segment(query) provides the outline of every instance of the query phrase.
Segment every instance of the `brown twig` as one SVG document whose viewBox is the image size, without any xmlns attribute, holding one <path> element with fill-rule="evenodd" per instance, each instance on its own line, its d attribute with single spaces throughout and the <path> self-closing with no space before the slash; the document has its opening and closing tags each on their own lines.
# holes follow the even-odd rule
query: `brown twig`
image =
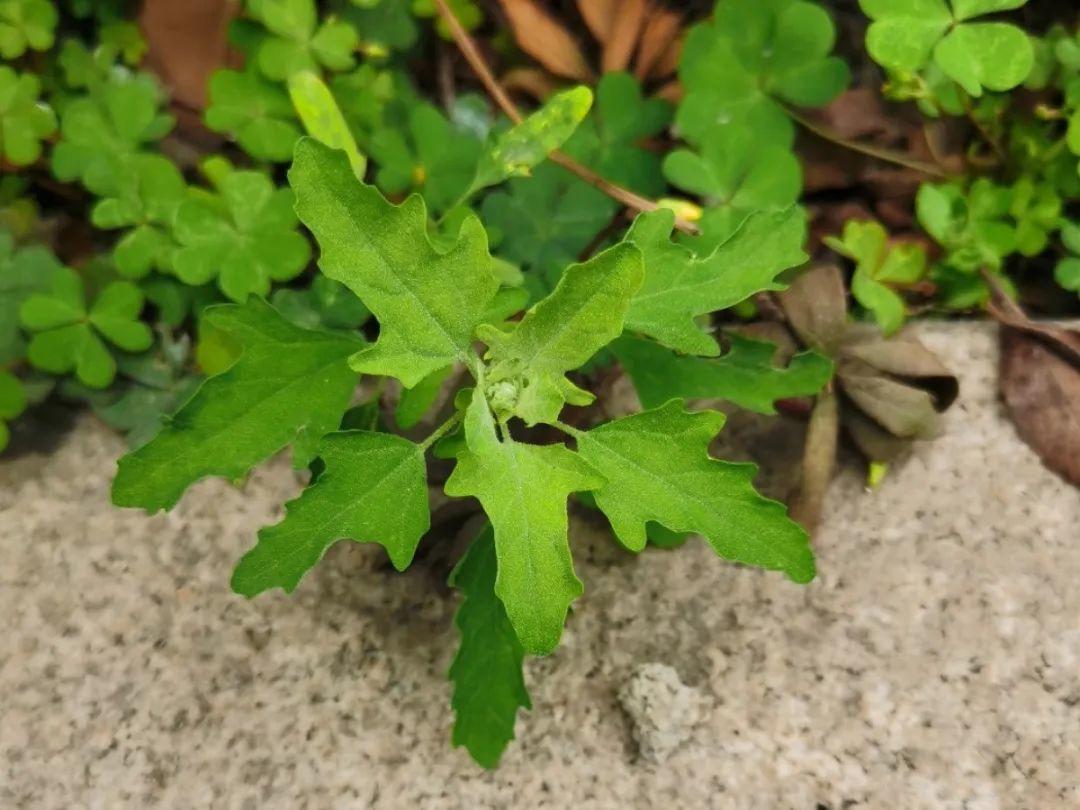
<svg viewBox="0 0 1080 810">
<path fill-rule="evenodd" d="M 458 47 L 489 94 L 504 113 L 515 123 L 522 122 L 522 115 L 495 77 L 473 40 L 444 0 L 434 0 L 439 12 L 448 25 Z M 608 180 L 560 151 L 553 151 L 548 158 L 623 205 L 636 211 L 645 212 L 660 209 L 658 203 Z M 697 225 L 676 216 L 675 226 L 684 233 L 695 235 L 701 233 Z"/>
<path fill-rule="evenodd" d="M 942 178 L 949 178 L 949 173 L 941 167 L 909 156 L 904 153 L 894 150 L 877 147 L 841 137 L 826 127 L 804 116 L 789 107 L 785 110 L 793 120 L 809 132 L 822 139 L 842 147 L 879 160 L 901 166 L 925 174 Z"/>
</svg>

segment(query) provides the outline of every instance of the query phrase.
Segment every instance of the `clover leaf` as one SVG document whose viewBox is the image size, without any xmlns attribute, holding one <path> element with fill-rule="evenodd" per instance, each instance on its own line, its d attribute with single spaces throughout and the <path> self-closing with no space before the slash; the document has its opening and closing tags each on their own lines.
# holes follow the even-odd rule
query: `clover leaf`
<svg viewBox="0 0 1080 810">
<path fill-rule="evenodd" d="M 0 370 L 0 453 L 4 450 L 9 442 L 10 434 L 8 423 L 19 416 L 27 407 L 27 396 L 19 379 L 9 372 Z"/>
<path fill-rule="evenodd" d="M 365 51 L 374 55 L 383 55 L 388 50 L 404 51 L 412 47 L 415 43 L 419 34 L 416 20 L 410 8 L 411 0 L 352 0 L 352 5 L 341 10 L 340 15 L 352 24 L 362 37 Z"/>
<path fill-rule="evenodd" d="M 58 16 L 53 3 L 48 0 L 4 0 L 0 5 L 0 56 L 7 60 L 13 60 L 23 55 L 27 50 L 44 51 L 52 47 Z"/>
<path fill-rule="evenodd" d="M 204 114 L 208 128 L 234 138 L 243 150 L 256 159 L 274 162 L 284 162 L 291 159 L 293 146 L 301 134 L 293 106 L 286 91 L 249 69 L 245 71 L 220 70 L 215 72 L 210 81 L 210 105 Z"/>
<path fill-rule="evenodd" d="M 8 161 L 15 166 L 26 166 L 37 160 L 42 151 L 41 142 L 56 130 L 56 118 L 50 106 L 38 100 L 41 88 L 38 77 L 30 73 L 19 74 L 7 66 L 0 65 L 0 158 Z"/>
<path fill-rule="evenodd" d="M 61 269 L 61 265 L 54 255 L 44 247 L 35 245 L 16 249 L 14 240 L 9 233 L 0 229 L 0 364 L 9 364 L 23 357 L 25 345 L 19 326 L 19 310 L 25 300 L 33 294 L 47 291 L 53 275 Z"/>
<path fill-rule="evenodd" d="M 1057 230 L 1062 209 L 1062 201 L 1052 186 L 1046 183 L 1037 183 L 1030 177 L 1023 177 L 1012 186 L 1011 194 L 1010 214 L 1016 221 L 1016 249 L 1021 255 L 1029 257 L 1036 256 L 1047 247 L 1051 233 Z"/>
<path fill-rule="evenodd" d="M 1080 223 L 1067 221 L 1062 224 L 1060 233 L 1061 239 L 1069 255 L 1059 260 L 1055 267 L 1054 275 L 1057 283 L 1065 289 L 1080 293 Z"/>
<path fill-rule="evenodd" d="M 664 174 L 673 185 L 700 196 L 705 206 L 700 223 L 702 237 L 695 241 L 695 249 L 705 254 L 728 239 L 751 213 L 758 211 L 780 211 L 788 208 L 798 200 L 802 187 L 802 170 L 797 157 L 787 146 L 759 142 L 755 132 L 743 124 L 712 130 L 704 137 L 699 152 L 681 149 L 670 152 L 663 162 Z"/>
<path fill-rule="evenodd" d="M 1022 7 L 1028 0 L 950 0 L 951 6 L 944 0 L 860 0 L 861 9 L 874 21 L 867 30 L 866 47 L 873 59 L 891 71 L 911 73 L 924 69 L 931 61 L 972 96 L 980 96 L 984 89 L 999 91 L 1008 90 L 1024 82 L 1034 65 L 1034 50 L 1024 30 L 1007 23 L 970 21 L 983 15 Z"/>
<path fill-rule="evenodd" d="M 673 115 L 673 106 L 663 99 L 645 97 L 640 84 L 632 75 L 622 72 L 606 73 L 598 83 L 592 112 L 565 146 L 567 152 L 612 180 L 644 194 L 655 195 L 662 193 L 664 189 L 659 156 L 644 148 L 641 144 L 665 130 Z"/>
<path fill-rule="evenodd" d="M 800 0 L 734 0 L 718 4 L 714 19 L 694 26 L 686 39 L 678 73 L 687 92 L 677 114 L 677 125 L 685 138 L 697 144 L 712 130 L 740 120 L 749 124 L 762 141 L 790 144 L 794 129 L 782 105 L 824 106 L 847 87 L 851 75 L 846 63 L 830 54 L 837 36 L 831 16 L 817 4 Z"/>
<path fill-rule="evenodd" d="M 455 128 L 437 108 L 423 101 L 410 109 L 405 127 L 385 127 L 374 133 L 367 148 L 378 165 L 376 180 L 379 187 L 388 194 L 400 194 L 410 191 L 419 191 L 434 213 L 445 212 L 462 198 L 473 180 L 483 149 L 482 142 L 470 134 Z"/>
<path fill-rule="evenodd" d="M 884 227 L 873 221 L 850 221 L 845 224 L 841 238 L 826 237 L 825 243 L 838 253 L 855 261 L 856 266 L 851 285 L 852 294 L 860 304 L 871 311 L 885 335 L 890 335 L 900 328 L 906 316 L 904 299 L 893 289 L 893 285 L 910 285 L 921 279 L 926 271 L 926 254 L 921 246 L 908 243 L 888 244 L 888 236 Z"/>
<path fill-rule="evenodd" d="M 135 155 L 117 174 L 111 194 L 98 202 L 91 211 L 91 221 L 96 227 L 104 229 L 131 228 L 116 245 L 113 256 L 118 273 L 129 278 L 143 278 L 154 268 L 167 273 L 171 268 L 171 255 L 175 245 L 171 233 L 171 224 L 176 211 L 187 195 L 187 186 L 179 170 L 171 161 L 159 155 Z"/>
<path fill-rule="evenodd" d="M 965 191 L 959 183 L 932 184 L 924 183 L 919 189 L 916 199 L 916 212 L 920 224 L 945 250 L 945 262 L 964 273 L 976 273 L 983 267 L 999 269 L 1005 257 L 1014 252 L 1017 244 L 1016 229 L 1008 220 L 1011 203 L 1011 190 L 980 177 Z"/>
<path fill-rule="evenodd" d="M 138 320 L 144 301 L 141 291 L 129 282 L 114 282 L 106 286 L 87 309 L 83 279 L 71 269 L 63 268 L 53 274 L 48 292 L 32 294 L 20 306 L 20 322 L 25 329 L 33 333 L 26 355 L 34 367 L 57 375 L 74 371 L 79 381 L 92 388 L 103 388 L 111 383 L 116 373 L 116 362 L 106 345 L 106 341 L 125 351 L 138 352 L 149 348 L 153 340 L 150 327 Z"/>
<path fill-rule="evenodd" d="M 281 289 L 274 292 L 271 302 L 282 315 L 299 326 L 310 329 L 350 330 L 360 328 L 370 317 L 371 313 L 363 303 L 344 285 L 323 275 L 317 275 L 306 289 Z"/>
<path fill-rule="evenodd" d="M 180 245 L 173 256 L 174 272 L 186 284 L 201 285 L 216 279 L 219 287 L 228 298 L 239 303 L 245 301 L 249 295 L 267 296 L 273 281 L 286 281 L 300 275 L 310 259 L 310 246 L 306 238 L 297 231 L 298 220 L 293 210 L 293 193 L 287 188 L 276 188 L 270 179 L 260 173 L 251 171 L 234 171 L 222 177 L 217 193 L 187 200 L 178 207 L 174 221 L 174 234 Z"/>
<path fill-rule="evenodd" d="M 355 63 L 353 55 L 359 44 L 359 36 L 353 26 L 346 22 L 331 17 L 320 24 L 314 0 L 250 0 L 249 10 L 272 33 L 259 44 L 256 60 L 261 73 L 273 80 L 284 81 L 294 73 L 303 70 L 317 70 L 321 67 L 337 71 L 352 69 Z"/>
<path fill-rule="evenodd" d="M 173 117 L 160 111 L 163 98 L 162 90 L 149 74 L 123 75 L 115 73 L 109 81 L 86 96 L 75 99 L 64 108 L 61 117 L 61 139 L 52 151 L 52 170 L 59 180 L 69 182 L 77 179 L 97 195 L 113 192 L 124 163 L 140 152 L 144 145 L 160 139 L 171 130 L 174 123 Z"/>
<path fill-rule="evenodd" d="M 534 295 L 544 294 L 553 288 L 561 273 L 609 222 L 618 206 L 605 194 L 557 165 L 546 163 L 536 168 L 531 178 L 513 178 L 502 188 L 487 196 L 482 205 L 482 215 L 499 255 L 527 270 L 526 283 Z"/>
</svg>

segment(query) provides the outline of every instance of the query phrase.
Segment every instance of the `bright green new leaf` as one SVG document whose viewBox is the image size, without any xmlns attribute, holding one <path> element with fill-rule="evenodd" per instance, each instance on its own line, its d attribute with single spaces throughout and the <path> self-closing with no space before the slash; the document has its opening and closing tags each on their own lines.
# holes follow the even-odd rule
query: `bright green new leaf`
<svg viewBox="0 0 1080 810">
<path fill-rule="evenodd" d="M 265 175 L 251 171 L 234 171 L 221 179 L 219 195 L 187 200 L 177 209 L 174 224 L 174 233 L 180 246 L 173 255 L 174 272 L 186 284 L 201 285 L 216 279 L 220 289 L 232 300 L 242 304 L 250 295 L 267 296 L 272 282 L 292 279 L 303 271 L 310 259 L 310 243 L 297 229 L 298 220 L 293 210 L 294 194 L 287 188 L 277 189 Z"/>
<path fill-rule="evenodd" d="M 128 76 L 113 74 L 108 82 L 95 90 L 88 96 L 76 98 L 64 108 L 61 117 L 61 138 L 52 151 L 52 170 L 59 180 L 69 182 L 77 179 L 95 194 L 104 195 L 113 192 L 124 164 L 137 154 L 144 146 L 165 136 L 175 123 L 173 117 L 159 110 L 164 98 L 162 90 L 149 74 L 141 73 Z"/>
<path fill-rule="evenodd" d="M 755 465 L 728 463 L 709 457 L 708 445 L 724 423 L 724 415 L 714 411 L 686 413 L 680 400 L 674 400 L 659 408 L 610 422 L 586 432 L 575 431 L 580 455 L 608 481 L 594 493 L 597 504 L 608 518 L 617 537 L 627 548 L 638 552 L 646 545 L 646 526 L 651 520 L 675 532 L 699 532 L 719 555 L 733 561 L 784 572 L 791 580 L 802 583 L 812 580 L 816 571 L 806 532 L 787 517 L 784 505 L 764 498 L 752 488 Z"/>
<path fill-rule="evenodd" d="M 960 183 L 954 182 L 939 184 L 922 183 L 916 196 L 916 213 L 920 224 L 945 250 L 944 263 L 962 273 L 977 274 L 982 267 L 999 270 L 1005 258 L 1017 249 L 1016 227 L 1008 221 L 1012 200 L 1011 189 L 995 184 L 987 178 L 979 178 L 965 191 Z"/>
<path fill-rule="evenodd" d="M 530 424 L 555 422 L 565 403 L 587 405 L 595 398 L 569 381 L 564 374 L 579 367 L 622 332 L 624 320 L 632 297 L 641 284 L 644 272 L 641 250 L 630 244 L 622 244 L 601 253 L 586 263 L 569 267 L 553 292 L 525 313 L 525 317 L 508 332 L 486 324 L 477 330 L 477 336 L 487 344 L 486 393 L 500 418 L 516 415 Z"/>
<path fill-rule="evenodd" d="M 926 254 L 921 246 L 911 243 L 889 244 L 886 230 L 876 221 L 852 221 L 846 222 L 841 238 L 827 237 L 825 241 L 832 249 L 856 262 L 856 266 L 851 285 L 852 294 L 860 304 L 872 312 L 883 333 L 889 335 L 901 328 L 906 316 L 906 307 L 903 298 L 893 289 L 893 285 L 911 285 L 923 278 L 927 270 Z"/>
<path fill-rule="evenodd" d="M 377 542 L 385 548 L 396 569 L 403 570 L 409 566 L 421 537 L 428 531 L 430 521 L 423 447 L 398 436 L 366 431 L 350 431 L 328 434 L 319 445 L 318 454 L 325 466 L 317 478 L 298 498 L 286 504 L 286 516 L 279 524 L 261 529 L 257 545 L 244 555 L 232 576 L 232 588 L 248 598 L 278 586 L 289 593 L 335 542 L 345 539 L 361 542 Z"/>
<path fill-rule="evenodd" d="M 3 0 L 0 4 L 0 56 L 5 60 L 14 60 L 23 55 L 27 50 L 44 51 L 52 47 L 54 40 L 54 32 L 58 19 L 58 15 L 53 3 L 48 0 Z"/>
<path fill-rule="evenodd" d="M 291 324 L 260 299 L 252 298 L 244 306 L 226 305 L 208 309 L 203 319 L 241 345 L 242 353 L 228 370 L 207 380 L 153 441 L 121 459 L 113 490 L 113 502 L 120 506 L 141 507 L 151 512 L 172 507 L 189 485 L 206 476 L 219 475 L 237 481 L 254 466 L 292 442 L 294 466 L 305 467 L 315 456 L 318 442 L 324 435 L 336 429 L 354 391 L 357 377 L 348 367 L 347 357 L 362 344 L 358 339 L 340 334 L 305 330 Z"/>
<path fill-rule="evenodd" d="M 210 81 L 210 104 L 205 113 L 206 126 L 215 131 L 226 134 L 235 139 L 242 149 L 255 159 L 273 162 L 285 162 L 291 158 L 294 146 L 301 133 L 296 123 L 293 106 L 287 93 L 278 86 L 265 80 L 251 69 L 242 72 L 227 70 L 216 71 Z"/>
<path fill-rule="evenodd" d="M 129 282 L 114 282 L 104 288 L 88 309 L 82 279 L 73 271 L 63 268 L 53 273 L 48 292 L 35 293 L 24 300 L 19 311 L 21 326 L 34 333 L 27 350 L 27 356 L 33 367 L 55 374 L 74 372 L 80 381 L 91 388 L 103 388 L 111 383 L 116 374 L 116 363 L 104 341 L 130 352 L 144 351 L 152 345 L 153 337 L 150 328 L 138 319 L 144 303 L 142 292 Z"/>
<path fill-rule="evenodd" d="M 495 593 L 502 602 L 524 650 L 534 655 L 547 655 L 557 646 L 570 605 L 584 590 L 574 571 L 568 539 L 567 497 L 573 492 L 595 489 L 604 482 L 579 456 L 561 445 L 540 446 L 520 443 L 498 435 L 493 416 L 484 397 L 474 394 L 466 418 L 467 450 L 459 455 L 457 466 L 445 485 L 445 493 L 453 497 L 478 497 L 493 526 L 498 564 Z"/>
<path fill-rule="evenodd" d="M 319 264 L 323 274 L 346 285 L 365 303 L 380 323 L 379 341 L 352 358 L 353 369 L 366 373 L 395 376 L 410 388 L 432 372 L 458 361 L 471 361 L 473 333 L 495 295 L 499 284 L 493 274 L 484 229 L 474 215 L 467 216 L 461 226 L 456 244 L 446 252 L 436 251 L 427 234 L 427 213 L 423 201 L 414 195 L 397 207 L 387 202 L 377 190 L 356 180 L 344 154 L 307 137 L 298 144 L 289 179 L 297 195 L 297 212 L 318 241 L 323 252 Z"/>
<path fill-rule="evenodd" d="M 36 293 L 45 293 L 49 290 L 53 275 L 60 271 L 62 266 L 53 254 L 43 246 L 30 246 L 16 249 L 12 237 L 0 229 L 0 365 L 6 365 L 23 358 L 25 345 L 19 325 L 19 310 L 25 300 Z"/>
<path fill-rule="evenodd" d="M 17 166 L 29 165 L 38 159 L 42 151 L 42 141 L 56 130 L 56 118 L 50 106 L 38 100 L 41 85 L 38 77 L 31 73 L 19 74 L 5 65 L 0 65 L 0 157 Z"/>
<path fill-rule="evenodd" d="M 367 164 L 366 157 L 361 153 L 351 132 L 329 88 L 315 73 L 305 70 L 291 75 L 288 80 L 289 93 L 295 108 L 308 134 L 330 147 L 345 151 L 358 179 L 363 179 Z"/>
<path fill-rule="evenodd" d="M 264 38 L 258 49 L 257 62 L 260 70 L 270 79 L 284 81 L 297 72 L 307 70 L 316 71 L 322 66 L 329 70 L 340 71 L 351 69 L 355 63 L 354 53 L 361 42 L 356 30 L 347 22 L 331 17 L 319 23 L 314 0 L 251 0 L 249 6 L 253 15 L 262 22 L 273 35 Z"/>
<path fill-rule="evenodd" d="M 450 585 L 461 591 L 463 599 L 454 620 L 460 634 L 460 645 L 448 674 L 454 686 L 451 704 L 456 716 L 452 738 L 453 746 L 465 746 L 475 761 L 487 768 L 495 768 L 505 748 L 514 737 L 514 725 L 519 708 L 532 709 L 522 670 L 524 652 L 495 589 L 498 566 L 493 531 L 488 525 L 472 543 L 451 574 Z"/>
<path fill-rule="evenodd" d="M 829 359 L 813 351 L 805 351 L 794 356 L 785 368 L 774 365 L 775 346 L 731 333 L 729 351 L 719 357 L 694 357 L 677 354 L 653 341 L 626 335 L 613 343 L 611 349 L 631 381 L 643 407 L 649 409 L 658 407 L 674 397 L 685 399 L 725 400 L 757 413 L 776 414 L 774 403 L 780 399 L 816 395 L 832 379 L 833 365 Z"/>
<path fill-rule="evenodd" d="M 795 208 L 776 214 L 755 214 L 747 219 L 740 229 L 709 256 L 700 258 L 684 247 L 669 240 L 675 219 L 673 213 L 665 210 L 639 215 L 626 238 L 641 249 L 645 257 L 646 279 L 632 301 L 625 328 L 649 335 L 670 347 L 689 354 L 716 355 L 719 351 L 716 341 L 699 327 L 695 319 L 699 316 L 732 306 L 761 291 L 783 289 L 775 280 L 781 272 L 805 262 L 806 256 L 802 249 L 805 227 L 801 214 Z"/>
<path fill-rule="evenodd" d="M 686 93 L 677 113 L 677 125 L 685 138 L 699 144 L 712 131 L 738 121 L 753 128 L 761 143 L 790 144 L 794 130 L 782 106 L 787 103 L 803 106 L 824 106 L 847 87 L 851 75 L 843 60 L 829 55 L 835 42 L 835 27 L 829 14 L 817 4 L 800 0 L 733 0 L 719 4 L 713 20 L 694 25 L 685 41 L 679 71 Z"/>
<path fill-rule="evenodd" d="M 579 86 L 553 96 L 538 110 L 502 134 L 485 150 L 470 189 L 470 193 L 499 183 L 511 177 L 528 176 L 533 168 L 564 143 L 573 133 L 592 107 L 593 95 L 589 87 Z"/>
<path fill-rule="evenodd" d="M 951 0 L 951 11 L 944 0 L 859 0 L 863 11 L 874 21 L 867 30 L 866 48 L 875 61 L 890 70 L 909 73 L 923 70 L 931 59 L 947 75 L 973 96 L 980 96 L 984 88 L 996 91 L 1009 90 L 1025 81 L 1034 64 L 1034 51 L 1028 36 L 1019 28 L 1008 23 L 967 21 L 985 14 L 1018 8 L 1027 0 Z"/>
</svg>

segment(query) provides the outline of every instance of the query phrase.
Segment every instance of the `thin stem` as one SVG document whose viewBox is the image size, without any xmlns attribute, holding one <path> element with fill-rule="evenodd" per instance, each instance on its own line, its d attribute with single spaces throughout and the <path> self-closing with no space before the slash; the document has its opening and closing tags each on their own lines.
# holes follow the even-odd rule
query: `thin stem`
<svg viewBox="0 0 1080 810">
<path fill-rule="evenodd" d="M 787 114 L 803 128 L 822 139 L 842 147 L 882 161 L 894 164 L 936 177 L 946 178 L 950 176 L 945 170 L 936 165 L 916 159 L 895 150 L 881 148 L 843 138 L 829 129 L 803 116 L 792 108 L 786 107 Z"/>
<path fill-rule="evenodd" d="M 456 43 L 467 61 L 489 94 L 503 112 L 516 124 L 523 120 L 522 115 L 495 77 L 473 40 L 444 0 L 434 0 L 437 8 L 450 29 Z M 560 151 L 554 151 L 548 156 L 551 160 L 627 207 L 640 212 L 648 212 L 660 208 L 658 203 L 608 180 Z M 697 225 L 676 216 L 675 226 L 684 233 L 695 235 L 701 233 Z"/>
<path fill-rule="evenodd" d="M 557 420 L 552 423 L 553 426 L 570 436 L 576 439 L 579 439 L 583 437 L 585 433 L 577 428 Z"/>
<path fill-rule="evenodd" d="M 456 412 L 425 439 L 419 445 L 425 452 L 434 444 L 459 425 L 463 418 L 461 412 Z"/>
</svg>

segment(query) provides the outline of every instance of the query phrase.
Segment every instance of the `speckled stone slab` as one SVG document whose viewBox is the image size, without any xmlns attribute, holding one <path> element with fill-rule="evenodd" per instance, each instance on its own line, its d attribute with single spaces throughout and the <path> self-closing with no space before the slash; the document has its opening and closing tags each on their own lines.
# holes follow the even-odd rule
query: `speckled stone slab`
<svg viewBox="0 0 1080 810">
<path fill-rule="evenodd" d="M 455 551 L 436 547 L 403 576 L 391 573 L 377 548 L 340 543 L 291 598 L 277 592 L 248 603 L 228 591 L 230 566 L 300 485 L 282 458 L 263 466 L 241 490 L 213 480 L 196 486 L 172 514 L 151 516 L 111 508 L 107 492 L 121 441 L 86 418 L 52 456 L 26 456 L 0 465 L 0 807 L 5 808 L 536 808 L 963 808 L 981 810 L 1080 808 L 1080 495 L 1040 465 L 1004 418 L 995 396 L 996 351 L 991 327 L 923 326 L 920 334 L 962 375 L 962 394 L 943 439 L 919 449 L 874 492 L 865 492 L 858 467 L 848 464 L 835 484 L 818 543 L 820 578 L 808 587 L 722 563 L 697 541 L 676 552 L 648 551 L 636 559 L 618 550 L 597 523 L 577 520 L 573 543 L 586 590 L 556 655 L 527 665 L 535 709 L 518 720 L 518 738 L 496 773 L 484 772 L 447 744 L 451 719 L 445 675 L 454 646 L 453 599 L 443 583 Z M 662 765 L 640 757 L 618 695 L 639 663 L 666 663 L 704 699 L 685 741 Z M 783 427 L 772 449 L 794 459 L 798 435 Z"/>
</svg>

